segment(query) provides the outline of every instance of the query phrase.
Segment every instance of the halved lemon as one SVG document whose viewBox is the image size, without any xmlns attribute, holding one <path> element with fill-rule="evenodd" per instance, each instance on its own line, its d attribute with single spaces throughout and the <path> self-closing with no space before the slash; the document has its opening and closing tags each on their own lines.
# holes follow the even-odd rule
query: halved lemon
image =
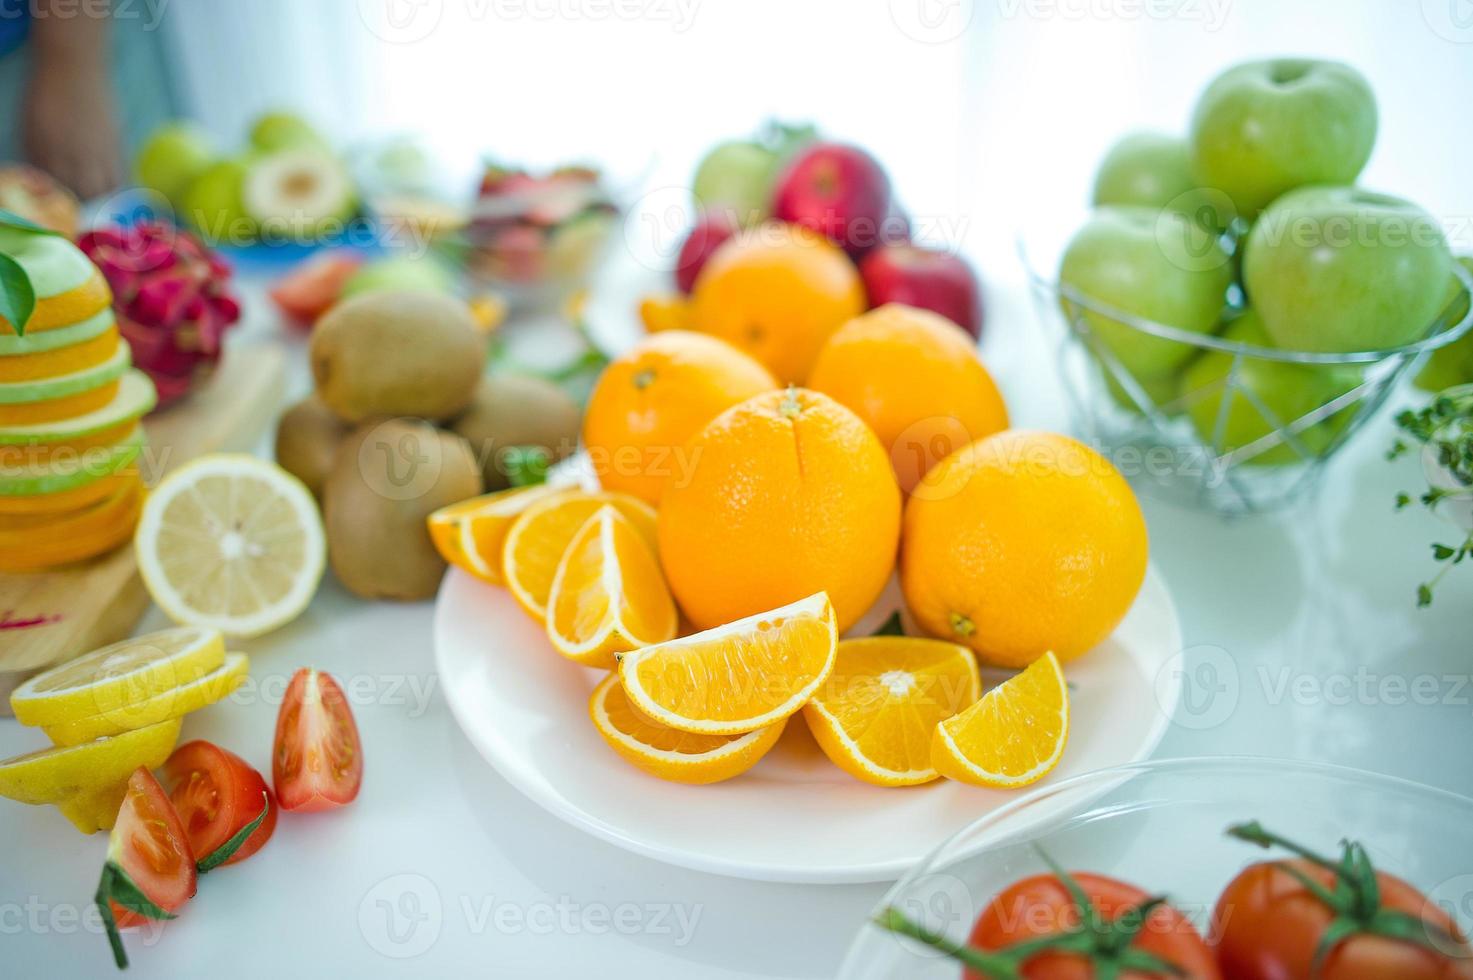
<svg viewBox="0 0 1473 980">
<path fill-rule="evenodd" d="M 967 647 L 945 641 L 913 637 L 885 636 L 839 641 L 833 670 L 802 712 L 822 751 L 840 768 L 859 779 L 882 786 L 916 785 L 940 778 L 931 760 L 931 741 L 937 725 L 975 703 L 980 695 L 980 682 L 975 658 Z"/>
<path fill-rule="evenodd" d="M 547 600 L 558 565 L 575 534 L 600 507 L 611 504 L 632 522 L 645 538 L 652 550 L 656 549 L 655 538 L 656 513 L 649 505 L 630 495 L 617 492 L 593 493 L 572 489 L 532 503 L 513 523 L 507 533 L 502 556 L 502 573 L 508 587 L 519 604 L 539 621 L 544 620 Z"/>
<path fill-rule="evenodd" d="M 615 654 L 674 639 L 678 624 L 676 608 L 653 551 L 637 528 L 612 505 L 602 505 L 570 541 L 555 575 L 548 598 L 546 625 L 550 641 L 561 654 L 586 666 L 613 670 Z"/>
<path fill-rule="evenodd" d="M 1019 673 L 985 693 L 972 707 L 935 727 L 931 750 L 932 764 L 944 776 L 974 785 L 997 788 L 1013 788 L 1028 785 L 1042 778 L 1058 764 L 1069 738 L 1070 708 L 1067 685 L 1056 657 L 1050 651 Z"/>
<path fill-rule="evenodd" d="M 195 680 L 161 692 L 151 697 L 125 704 L 106 712 L 53 725 L 41 726 L 43 731 L 56 746 L 70 746 L 100 738 L 115 735 L 186 715 L 223 699 L 236 689 L 249 673 L 249 658 L 243 654 L 229 653 L 219 668 Z"/>
<path fill-rule="evenodd" d="M 196 680 L 221 667 L 226 655 L 221 635 L 215 630 L 184 627 L 161 631 L 105 646 L 30 678 L 12 692 L 9 703 L 17 720 L 26 725 L 58 725 L 114 711 Z"/>
<path fill-rule="evenodd" d="M 648 774 L 670 781 L 692 784 L 708 784 L 731 778 L 749 770 L 776 744 L 786 725 L 785 719 L 753 732 L 735 735 L 707 735 L 684 732 L 659 724 L 641 713 L 630 703 L 621 686 L 617 675 L 611 673 L 595 689 L 589 701 L 590 716 L 598 732 L 619 755 Z"/>
<path fill-rule="evenodd" d="M 624 654 L 619 659 L 619 675 L 631 702 L 653 720 L 683 731 L 708 734 L 736 734 L 775 724 L 799 710 L 826 679 L 833 667 L 837 642 L 836 620 L 828 594 L 820 592 L 792 604 L 708 630 Z"/>
<path fill-rule="evenodd" d="M 0 795 L 31 805 L 56 805 L 83 834 L 113 827 L 129 776 L 140 766 L 151 769 L 163 765 L 177 742 L 182 721 L 176 718 L 122 734 L 67 747 L 55 747 L 0 761 Z"/>
<path fill-rule="evenodd" d="M 426 519 L 431 539 L 441 556 L 449 563 L 490 584 L 501 585 L 505 582 L 501 568 L 504 542 L 512 522 L 533 503 L 567 489 L 541 484 L 501 491 L 469 499 L 435 511 Z"/>
<path fill-rule="evenodd" d="M 140 573 L 154 601 L 176 622 L 209 627 L 231 636 L 250 637 L 275 629 L 297 617 L 309 604 L 322 578 L 326 559 L 325 537 L 317 506 L 310 492 L 300 481 L 275 464 L 248 455 L 220 454 L 198 458 L 166 477 L 147 499 L 134 541 Z"/>
</svg>

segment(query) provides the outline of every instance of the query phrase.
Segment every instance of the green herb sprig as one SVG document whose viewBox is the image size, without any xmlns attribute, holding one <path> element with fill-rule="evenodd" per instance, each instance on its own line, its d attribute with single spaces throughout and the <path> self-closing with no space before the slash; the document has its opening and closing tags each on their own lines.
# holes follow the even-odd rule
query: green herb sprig
<svg viewBox="0 0 1473 980">
<path fill-rule="evenodd" d="M 1396 496 L 1396 510 L 1403 510 L 1415 501 L 1433 513 L 1449 501 L 1473 500 L 1473 383 L 1448 388 L 1435 396 L 1427 406 L 1419 410 L 1406 410 L 1396 415 L 1395 423 L 1404 435 L 1396 440 L 1388 453 L 1388 459 L 1398 459 L 1416 445 L 1430 450 L 1432 459 L 1451 476 L 1451 484 L 1430 485 L 1426 491 L 1415 497 L 1405 491 Z M 1431 605 L 1435 587 L 1452 567 L 1473 556 L 1473 531 L 1461 543 L 1449 544 L 1435 543 L 1431 546 L 1433 559 L 1442 566 L 1435 576 L 1417 587 L 1417 604 L 1419 608 Z"/>
</svg>

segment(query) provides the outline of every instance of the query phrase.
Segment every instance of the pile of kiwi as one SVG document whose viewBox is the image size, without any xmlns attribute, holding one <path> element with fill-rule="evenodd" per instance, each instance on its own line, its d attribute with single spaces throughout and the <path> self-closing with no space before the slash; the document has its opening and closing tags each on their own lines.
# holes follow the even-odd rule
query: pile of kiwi
<svg viewBox="0 0 1473 980">
<path fill-rule="evenodd" d="M 282 414 L 276 433 L 276 461 L 306 484 L 323 507 L 331 565 L 346 588 L 363 597 L 414 600 L 433 596 L 445 568 L 428 536 L 424 518 L 439 507 L 509 485 L 508 454 L 538 450 L 550 462 L 567 456 L 576 445 L 581 413 L 576 403 L 556 385 L 539 377 L 486 373 L 486 341 L 466 304 L 450 296 L 426 292 L 373 292 L 341 302 L 317 323 L 310 343 L 310 361 L 317 391 Z"/>
</svg>

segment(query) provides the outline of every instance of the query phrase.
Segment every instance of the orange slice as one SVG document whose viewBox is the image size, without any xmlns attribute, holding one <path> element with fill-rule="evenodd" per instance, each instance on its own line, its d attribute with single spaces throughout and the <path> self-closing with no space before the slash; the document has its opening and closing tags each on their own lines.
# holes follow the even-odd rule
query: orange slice
<svg viewBox="0 0 1473 980">
<path fill-rule="evenodd" d="M 36 516 L 51 517 L 77 511 L 115 495 L 127 485 L 142 482 L 136 470 L 126 470 L 99 479 L 74 489 L 57 493 L 26 496 L 0 496 L 0 527 L 13 526 L 4 522 Z"/>
<path fill-rule="evenodd" d="M 675 605 L 654 554 L 637 528 L 612 505 L 603 505 L 580 529 L 569 544 L 555 574 L 548 598 L 546 626 L 550 641 L 562 655 L 586 666 L 612 670 L 616 665 L 613 655 L 674 639 L 678 625 Z"/>
<path fill-rule="evenodd" d="M 597 686 L 589 700 L 589 712 L 595 728 L 616 753 L 646 773 L 666 780 L 690 784 L 708 784 L 731 778 L 749 770 L 776 744 L 786 725 L 786 719 L 752 732 L 735 735 L 708 735 L 688 733 L 659 724 L 641 713 L 631 704 L 620 685 L 618 675 L 610 674 Z"/>
<path fill-rule="evenodd" d="M 51 297 L 37 300 L 33 313 L 25 325 L 26 334 L 64 327 L 77 323 L 97 314 L 112 304 L 112 294 L 106 280 L 99 271 L 95 276 L 75 288 Z M 13 325 L 4 317 L 0 315 L 0 334 L 16 334 Z"/>
<path fill-rule="evenodd" d="M 31 572 L 88 559 L 113 550 L 129 540 L 138 522 L 144 495 L 141 484 L 135 484 L 92 506 L 74 514 L 64 515 L 61 519 L 37 523 L 33 526 L 0 532 L 0 572 L 12 573 Z"/>
<path fill-rule="evenodd" d="M 86 415 L 106 407 L 117 397 L 121 383 L 119 379 L 74 395 L 34 402 L 13 404 L 0 404 L 0 427 L 18 426 L 66 420 Z"/>
<path fill-rule="evenodd" d="M 53 462 L 85 458 L 89 451 L 113 446 L 142 433 L 137 419 L 128 419 L 123 422 L 92 434 L 74 437 L 64 442 L 41 442 L 26 444 L 0 443 L 0 467 L 13 468 L 24 466 L 45 467 Z"/>
<path fill-rule="evenodd" d="M 10 382 L 43 379 L 73 373 L 102 364 L 114 355 L 121 340 L 116 327 L 87 341 L 45 352 L 0 358 L 0 382 Z"/>
<path fill-rule="evenodd" d="M 944 776 L 974 785 L 998 788 L 1013 788 L 1028 785 L 1042 778 L 1058 764 L 1068 740 L 1070 717 L 1068 689 L 1057 659 L 1050 651 L 1019 673 L 986 693 L 971 708 L 936 726 L 931 748 L 932 764 Z"/>
<path fill-rule="evenodd" d="M 430 536 L 440 555 L 449 563 L 490 584 L 504 584 L 501 568 L 501 556 L 508 531 L 513 521 L 534 502 L 567 490 L 542 484 L 483 495 L 445 507 L 432 513 L 427 520 Z"/>
<path fill-rule="evenodd" d="M 683 731 L 710 734 L 736 734 L 774 724 L 797 712 L 827 678 L 834 664 L 837 641 L 836 621 L 828 594 L 820 592 L 794 603 L 692 635 L 624 654 L 619 658 L 619 675 L 631 702 L 653 720 Z"/>
<path fill-rule="evenodd" d="M 915 785 L 940 778 L 931 760 L 931 741 L 937 725 L 975 703 L 980 695 L 980 682 L 975 658 L 967 647 L 939 640 L 898 636 L 883 636 L 840 641 L 833 671 L 803 710 L 806 722 L 823 751 L 838 767 L 861 780 L 883 786 Z"/>
<path fill-rule="evenodd" d="M 656 549 L 655 538 L 656 513 L 648 504 L 628 494 L 613 492 L 589 493 L 578 489 L 545 498 L 529 506 L 513 523 L 507 532 L 502 555 L 502 571 L 505 582 L 520 605 L 539 621 L 544 620 L 547 601 L 558 565 L 575 534 L 600 507 L 609 504 L 630 520 L 645 538 L 652 551 Z"/>
</svg>

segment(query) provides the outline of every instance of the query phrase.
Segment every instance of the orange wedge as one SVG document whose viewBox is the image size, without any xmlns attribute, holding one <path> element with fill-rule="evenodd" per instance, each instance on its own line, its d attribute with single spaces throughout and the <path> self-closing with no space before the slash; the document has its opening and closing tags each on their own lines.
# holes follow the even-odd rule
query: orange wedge
<svg viewBox="0 0 1473 980">
<path fill-rule="evenodd" d="M 92 339 L 54 350 L 16 356 L 0 357 L 0 382 L 10 382 L 43 379 L 74 373 L 102 364 L 113 357 L 120 342 L 119 330 L 115 327 Z"/>
<path fill-rule="evenodd" d="M 554 647 L 566 657 L 586 666 L 612 670 L 616 665 L 613 655 L 674 639 L 678 625 L 675 605 L 653 552 L 637 528 L 613 506 L 605 504 L 583 525 L 569 544 L 555 574 L 547 603 L 547 633 Z"/>
<path fill-rule="evenodd" d="M 805 720 L 823 751 L 838 767 L 861 780 L 883 786 L 915 785 L 940 778 L 931 760 L 931 741 L 937 725 L 974 704 L 980 695 L 980 682 L 975 658 L 967 647 L 939 640 L 898 636 L 883 636 L 840 641 L 832 673 L 803 709 Z"/>
<path fill-rule="evenodd" d="M 430 536 L 438 552 L 449 564 L 468 572 L 480 580 L 497 585 L 505 584 L 501 569 L 501 557 L 507 533 L 513 521 L 530 505 L 543 498 L 565 491 L 561 488 L 541 484 L 501 491 L 469 499 L 435 511 L 427 520 Z"/>
<path fill-rule="evenodd" d="M 1017 788 L 1038 781 L 1058 764 L 1068 740 L 1070 717 L 1068 689 L 1056 656 L 1050 651 L 1019 673 L 986 693 L 974 706 L 935 727 L 931 750 L 932 764 L 944 776 L 974 785 L 997 788 Z"/>
<path fill-rule="evenodd" d="M 640 531 L 652 551 L 656 550 L 655 537 L 656 513 L 648 504 L 628 494 L 613 492 L 592 493 L 579 490 L 570 490 L 539 500 L 528 507 L 512 524 L 507 533 L 502 554 L 502 573 L 506 584 L 519 604 L 538 621 L 544 620 L 547 601 L 558 566 L 570 542 L 581 527 L 604 505 L 612 505 Z"/>
<path fill-rule="evenodd" d="M 707 735 L 685 732 L 662 725 L 644 715 L 630 703 L 621 686 L 617 675 L 610 674 L 597 686 L 589 700 L 589 713 L 597 731 L 619 755 L 645 772 L 662 779 L 689 784 L 707 784 L 731 778 L 749 770 L 776 744 L 786 724 L 786 719 L 752 732 L 735 735 Z"/>
<path fill-rule="evenodd" d="M 632 703 L 653 720 L 683 731 L 707 734 L 733 734 L 753 731 L 776 723 L 797 712 L 827 678 L 834 664 L 837 635 L 835 616 L 828 594 L 820 592 L 792 604 L 708 630 L 624 654 L 619 659 L 619 676 Z"/>
</svg>

